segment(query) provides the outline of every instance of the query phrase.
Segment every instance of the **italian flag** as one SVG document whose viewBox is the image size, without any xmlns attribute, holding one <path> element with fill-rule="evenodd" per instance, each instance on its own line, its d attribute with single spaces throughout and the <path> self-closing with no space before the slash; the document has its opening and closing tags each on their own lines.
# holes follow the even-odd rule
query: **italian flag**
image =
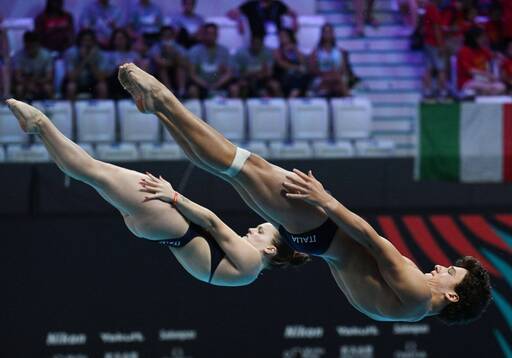
<svg viewBox="0 0 512 358">
<path fill-rule="evenodd" d="M 434 180 L 444 180 L 468 182 L 512 182 L 512 104 L 463 103 L 449 104 L 422 104 L 420 109 L 418 145 L 415 167 L 417 179 Z"/>
</svg>

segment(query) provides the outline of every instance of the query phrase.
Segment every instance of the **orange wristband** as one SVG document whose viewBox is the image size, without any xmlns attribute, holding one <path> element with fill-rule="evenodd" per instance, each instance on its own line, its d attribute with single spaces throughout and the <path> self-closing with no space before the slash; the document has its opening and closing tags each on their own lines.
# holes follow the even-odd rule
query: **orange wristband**
<svg viewBox="0 0 512 358">
<path fill-rule="evenodd" d="M 175 206 L 177 205 L 177 201 L 178 201 L 180 193 L 179 195 L 179 193 L 175 191 L 173 196 L 172 205 Z"/>
</svg>

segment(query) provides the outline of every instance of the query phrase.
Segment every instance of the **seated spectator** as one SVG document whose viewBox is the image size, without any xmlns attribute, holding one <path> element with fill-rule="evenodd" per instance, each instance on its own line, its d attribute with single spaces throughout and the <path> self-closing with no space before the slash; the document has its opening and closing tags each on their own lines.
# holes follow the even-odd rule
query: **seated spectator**
<svg viewBox="0 0 512 358">
<path fill-rule="evenodd" d="M 457 65 L 458 87 L 462 92 L 464 96 L 483 95 L 497 95 L 505 92 L 505 85 L 491 72 L 491 62 L 494 56 L 488 47 L 488 42 L 484 32 L 481 28 L 475 27 L 466 32 L 465 37 L 465 43 L 459 52 L 457 58 Z"/>
<path fill-rule="evenodd" d="M 177 42 L 186 49 L 188 49 L 196 45 L 200 42 L 201 31 L 205 22 L 202 16 L 199 15 L 194 12 L 196 4 L 196 0 L 182 0 L 182 12 L 173 17 L 173 24 L 178 28 Z"/>
<path fill-rule="evenodd" d="M 505 45 L 505 56 L 501 64 L 500 69 L 500 75 L 501 79 L 506 86 L 506 90 L 508 94 L 512 94 L 512 41 L 510 38 Z"/>
<path fill-rule="evenodd" d="M 80 19 L 80 29 L 92 29 L 96 34 L 97 41 L 100 46 L 105 49 L 108 47 L 112 32 L 117 28 L 123 26 L 121 9 L 117 4 L 115 5 L 111 4 L 109 0 L 96 0 L 88 5 L 83 12 Z"/>
<path fill-rule="evenodd" d="M 139 2 L 135 4 L 130 14 L 128 28 L 132 37 L 137 39 L 144 40 L 148 46 L 152 45 L 158 40 L 160 33 L 160 28 L 163 24 L 163 15 L 160 7 L 149 0 L 139 0 Z"/>
<path fill-rule="evenodd" d="M 347 65 L 342 51 L 336 47 L 336 40 L 333 27 L 330 23 L 322 26 L 321 37 L 317 47 L 310 56 L 310 72 L 315 77 L 312 83 L 312 90 L 315 95 L 327 97 L 340 97 L 347 96 L 349 93 L 347 86 L 348 80 L 348 74 Z"/>
<path fill-rule="evenodd" d="M 81 30 L 77 36 L 76 46 L 69 49 L 65 52 L 66 72 L 66 76 L 64 82 L 64 91 L 66 98 L 72 100 L 76 99 L 77 93 L 92 93 L 95 97 L 104 99 L 108 97 L 108 87 L 107 83 L 108 67 L 108 56 L 99 48 L 95 34 L 92 30 Z"/>
<path fill-rule="evenodd" d="M 404 24 L 414 30 L 418 24 L 418 0 L 397 0 L 398 5 L 398 9 L 402 16 Z"/>
<path fill-rule="evenodd" d="M 446 46 L 447 56 L 456 55 L 462 46 L 464 41 L 464 33 L 470 28 L 474 26 L 474 22 L 470 21 L 468 16 L 471 15 L 470 4 L 465 3 L 464 0 L 455 0 L 451 3 L 442 9 L 440 14 L 441 16 L 441 24 L 442 34 Z"/>
<path fill-rule="evenodd" d="M 14 57 L 12 61 L 13 68 L 14 94 L 16 98 L 25 99 L 44 99 L 53 98 L 54 94 L 53 81 L 53 59 L 49 51 L 41 47 L 37 33 L 30 31 L 26 31 L 23 37 L 24 46 Z"/>
<path fill-rule="evenodd" d="M 6 30 L 1 26 L 2 22 L 2 18 L 0 16 L 0 96 L 3 98 L 7 98 L 10 96 L 11 74 L 11 63 L 9 53 L 9 44 Z"/>
<path fill-rule="evenodd" d="M 230 96 L 237 97 L 237 89 L 236 85 L 231 86 L 232 74 L 229 51 L 224 46 L 217 44 L 218 32 L 218 25 L 211 23 L 206 23 L 203 29 L 203 38 L 202 43 L 197 45 L 190 49 L 189 53 L 190 69 L 190 85 L 188 91 L 190 97 L 195 98 L 205 98 L 211 96 L 225 94 L 228 89 L 230 90 Z"/>
<path fill-rule="evenodd" d="M 117 99 L 130 97 L 129 93 L 122 87 L 118 79 L 118 67 L 122 64 L 131 62 L 136 63 L 139 67 L 147 69 L 147 65 L 144 65 L 141 61 L 140 55 L 136 52 L 132 50 L 131 39 L 126 29 L 116 29 L 112 34 L 110 47 L 111 51 L 107 53 L 107 74 L 109 72 L 108 81 L 110 97 Z"/>
<path fill-rule="evenodd" d="M 308 76 L 306 66 L 306 60 L 304 56 L 298 48 L 295 36 L 293 32 L 289 30 L 284 29 L 279 32 L 279 48 L 275 50 L 274 54 L 277 76 L 283 88 L 285 96 L 292 98 L 302 96 L 303 97 L 308 84 Z"/>
<path fill-rule="evenodd" d="M 442 21 L 438 5 L 441 0 L 429 0 L 425 6 L 425 13 L 423 19 L 423 32 L 424 44 L 425 66 L 425 73 L 423 78 L 424 90 L 424 96 L 427 98 L 438 96 L 446 98 L 449 94 L 447 85 L 446 54 L 446 49 L 441 30 Z M 433 79 L 434 75 L 437 79 L 437 88 L 438 92 L 434 91 L 433 86 Z"/>
<path fill-rule="evenodd" d="M 249 47 L 239 49 L 234 57 L 234 66 L 240 79 L 239 84 L 241 97 L 245 98 L 250 97 L 282 97 L 282 93 L 279 82 L 273 79 L 273 56 L 271 50 L 267 48 L 263 45 L 263 38 L 257 35 L 253 35 Z"/>
<path fill-rule="evenodd" d="M 353 3 L 355 14 L 355 27 L 354 32 L 355 36 L 364 36 L 364 25 L 367 24 L 377 27 L 378 23 L 374 16 L 373 17 L 374 0 L 354 0 Z"/>
<path fill-rule="evenodd" d="M 63 0 L 47 0 L 45 10 L 38 15 L 35 20 L 35 30 L 40 37 L 42 46 L 51 51 L 62 53 L 66 50 L 73 44 L 74 34 L 74 29 L 73 18 L 71 14 L 63 9 Z"/>
<path fill-rule="evenodd" d="M 286 15 L 290 16 L 292 20 L 291 29 L 296 32 L 298 28 L 297 14 L 283 2 L 279 0 L 250 0 L 245 2 L 238 7 L 231 10 L 226 15 L 237 22 L 239 31 L 242 35 L 245 31 L 242 17 L 244 15 L 249 24 L 251 35 L 256 35 L 264 38 L 264 43 L 268 43 L 266 35 L 277 35 L 281 29 L 286 28 L 283 25 L 283 16 Z"/>
<path fill-rule="evenodd" d="M 160 29 L 160 40 L 152 46 L 149 52 L 155 69 L 156 77 L 168 88 L 176 92 L 179 97 L 185 96 L 186 84 L 185 68 L 186 62 L 186 51 L 179 45 L 175 41 L 176 31 L 173 27 L 165 26 Z"/>
</svg>

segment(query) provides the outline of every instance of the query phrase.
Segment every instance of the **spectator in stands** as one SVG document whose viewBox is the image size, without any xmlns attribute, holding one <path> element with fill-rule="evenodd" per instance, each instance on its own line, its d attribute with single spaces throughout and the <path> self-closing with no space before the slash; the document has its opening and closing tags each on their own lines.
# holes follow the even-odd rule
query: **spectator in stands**
<svg viewBox="0 0 512 358">
<path fill-rule="evenodd" d="M 39 37 L 36 32 L 28 31 L 24 33 L 23 40 L 24 46 L 14 57 L 12 63 L 13 67 L 14 91 L 16 98 L 25 99 L 34 99 L 53 98 L 54 94 L 53 79 L 53 59 L 49 51 L 41 47 Z"/>
<path fill-rule="evenodd" d="M 237 22 L 239 31 L 242 35 L 245 32 L 243 15 L 245 17 L 250 27 L 251 35 L 256 35 L 265 39 L 266 35 L 271 34 L 278 34 L 280 30 L 286 27 L 290 27 L 294 31 L 298 30 L 297 13 L 280 0 L 250 0 L 245 2 L 238 7 L 230 10 L 226 15 Z M 283 26 L 283 15 L 289 16 L 292 21 L 291 26 Z"/>
<path fill-rule="evenodd" d="M 107 73 L 109 73 L 108 80 L 107 78 L 110 97 L 116 99 L 129 97 L 129 93 L 123 89 L 117 77 L 118 68 L 121 64 L 133 62 L 139 65 L 137 66 L 148 69 L 146 68 L 149 67 L 142 62 L 140 56 L 137 52 L 132 50 L 132 43 L 128 31 L 120 28 L 115 30 L 112 34 L 110 44 L 110 50 L 107 54 Z"/>
<path fill-rule="evenodd" d="M 196 0 L 182 0 L 182 12 L 173 18 L 173 23 L 178 29 L 177 42 L 185 48 L 188 49 L 198 44 L 201 39 L 201 31 L 205 22 L 203 17 L 195 13 Z"/>
<path fill-rule="evenodd" d="M 132 37 L 143 41 L 150 46 L 154 44 L 159 39 L 160 33 L 160 29 L 163 24 L 163 14 L 161 8 L 150 0 L 139 0 L 134 6 L 131 11 L 129 18 L 128 28 Z"/>
<path fill-rule="evenodd" d="M 484 25 L 484 29 L 489 40 L 490 47 L 494 51 L 499 51 L 503 50 L 504 43 L 504 39 L 502 21 L 502 9 L 499 3 L 494 3 L 489 8 L 489 14 L 488 21 Z"/>
<path fill-rule="evenodd" d="M 168 26 L 163 26 L 160 31 L 160 40 L 152 46 L 149 52 L 155 69 L 156 77 L 168 88 L 172 90 L 180 97 L 185 96 L 186 82 L 185 70 L 186 64 L 186 50 L 175 42 L 176 32 L 175 28 Z"/>
<path fill-rule="evenodd" d="M 283 28 L 279 33 L 279 48 L 275 51 L 274 56 L 276 67 L 277 76 L 281 83 L 285 96 L 292 98 L 302 96 L 304 96 L 308 83 L 308 76 L 305 56 L 299 51 L 295 35 L 292 31 Z"/>
<path fill-rule="evenodd" d="M 94 31 L 87 29 L 80 31 L 77 36 L 76 46 L 71 48 L 66 51 L 65 56 L 66 67 L 67 73 L 64 81 L 65 97 L 73 101 L 76 97 L 77 93 L 91 93 L 97 98 L 108 98 L 108 86 L 107 82 L 108 70 L 108 56 L 99 48 Z"/>
<path fill-rule="evenodd" d="M 464 0 L 455 0 L 441 10 L 441 22 L 442 34 L 446 46 L 447 56 L 451 56 L 457 54 L 464 42 L 464 32 L 475 25 L 470 21 L 468 21 L 467 16 L 469 12 L 469 8 L 470 4 L 466 4 Z"/>
<path fill-rule="evenodd" d="M 0 15 L 0 94 L 3 98 L 7 98 L 10 94 L 11 76 L 11 65 L 9 49 L 9 44 L 6 30 L 2 26 L 3 19 Z"/>
<path fill-rule="evenodd" d="M 458 89 L 462 91 L 463 96 L 484 95 L 497 95 L 505 92 L 505 85 L 491 72 L 491 62 L 494 56 L 488 47 L 488 41 L 484 32 L 481 28 L 475 27 L 466 32 L 465 37 L 465 44 L 458 53 L 457 62 Z"/>
<path fill-rule="evenodd" d="M 502 22 L 503 34 L 504 38 L 509 39 L 507 38 L 512 38 L 512 1 L 508 0 L 501 0 L 502 16 Z"/>
<path fill-rule="evenodd" d="M 63 0 L 47 0 L 45 9 L 35 18 L 35 30 L 40 37 L 42 46 L 51 51 L 62 53 L 69 48 L 73 44 L 74 34 L 74 25 L 72 15 L 63 9 Z"/>
<path fill-rule="evenodd" d="M 112 32 L 117 28 L 123 26 L 123 20 L 120 7 L 116 4 L 111 4 L 109 0 L 96 0 L 84 9 L 80 19 L 80 27 L 83 29 L 92 29 L 96 34 L 97 41 L 100 46 L 105 49 L 108 48 Z"/>
<path fill-rule="evenodd" d="M 371 25 L 375 27 L 378 26 L 378 22 L 375 18 L 373 14 L 374 0 L 354 0 L 353 3 L 355 14 L 355 25 L 354 34 L 357 36 L 364 36 L 364 27 L 365 23 Z"/>
<path fill-rule="evenodd" d="M 347 76 L 348 72 L 347 67 L 342 50 L 336 47 L 336 40 L 333 26 L 328 23 L 322 26 L 320 39 L 317 47 L 310 56 L 310 71 L 314 78 L 312 82 L 312 90 L 315 95 L 327 97 L 340 97 L 348 95 L 347 80 Z"/>
<path fill-rule="evenodd" d="M 282 97 L 282 93 L 279 82 L 273 79 L 273 67 L 274 63 L 272 51 L 263 45 L 263 37 L 256 35 L 252 35 L 250 46 L 239 49 L 234 57 L 234 66 L 240 79 L 239 84 L 241 97 Z"/>
<path fill-rule="evenodd" d="M 507 94 L 512 94 L 512 39 L 509 39 L 505 44 L 505 56 L 501 64 L 500 69 L 501 80 L 502 80 L 506 87 Z"/>
<path fill-rule="evenodd" d="M 190 49 L 189 53 L 190 69 L 190 85 L 188 91 L 190 97 L 195 98 L 204 98 L 218 94 L 224 94 L 229 88 L 232 96 L 236 96 L 236 85 L 231 86 L 232 73 L 230 56 L 227 48 L 221 45 L 217 44 L 218 32 L 218 26 L 213 23 L 206 23 L 203 28 L 203 35 L 202 43 L 197 45 Z"/>
<path fill-rule="evenodd" d="M 402 16 L 405 25 L 408 26 L 412 29 L 416 28 L 418 24 L 418 0 L 397 0 L 398 8 Z"/>
<path fill-rule="evenodd" d="M 424 87 L 424 96 L 427 98 L 434 97 L 436 94 L 433 88 L 433 77 L 435 76 L 437 80 L 437 94 L 441 97 L 446 97 L 449 95 L 447 83 L 446 59 L 446 49 L 442 33 L 442 21 L 440 12 L 438 6 L 441 0 L 431 0 L 426 2 L 423 23 L 424 53 L 426 62 L 424 78 L 423 77 Z"/>
</svg>

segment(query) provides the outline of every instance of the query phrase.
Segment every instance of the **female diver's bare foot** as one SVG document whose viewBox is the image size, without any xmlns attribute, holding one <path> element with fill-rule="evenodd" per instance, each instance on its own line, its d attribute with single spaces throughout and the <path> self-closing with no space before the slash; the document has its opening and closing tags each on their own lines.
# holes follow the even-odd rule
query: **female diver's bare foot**
<svg viewBox="0 0 512 358">
<path fill-rule="evenodd" d="M 128 63 L 120 66 L 118 73 L 118 78 L 121 84 L 131 95 L 140 111 L 146 113 L 154 113 L 157 111 L 157 107 L 163 103 L 164 94 L 167 89 L 164 85 L 151 75 L 142 70 L 133 63 Z"/>
<path fill-rule="evenodd" d="M 11 111 L 15 116 L 18 120 L 20 125 L 24 132 L 32 134 L 38 134 L 40 131 L 40 126 L 47 117 L 43 113 L 37 109 L 25 103 L 11 98 L 5 101 Z"/>
</svg>

